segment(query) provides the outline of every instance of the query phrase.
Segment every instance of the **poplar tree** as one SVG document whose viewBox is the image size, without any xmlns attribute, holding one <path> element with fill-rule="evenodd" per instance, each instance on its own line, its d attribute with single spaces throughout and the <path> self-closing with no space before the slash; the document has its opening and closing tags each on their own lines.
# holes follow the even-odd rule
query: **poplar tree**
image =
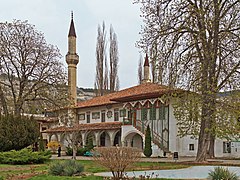
<svg viewBox="0 0 240 180">
<path fill-rule="evenodd" d="M 143 66 L 143 59 L 141 54 L 139 58 L 138 69 L 138 83 L 141 84 L 143 76 L 143 69 L 142 64 Z"/>
<path fill-rule="evenodd" d="M 117 36 L 113 29 L 112 24 L 110 27 L 110 40 L 109 55 L 110 67 L 109 78 L 110 92 L 113 92 L 119 90 L 119 84 L 118 69 L 119 55 L 118 51 L 118 47 Z"/>
<path fill-rule="evenodd" d="M 99 24 L 98 26 L 97 35 L 96 54 L 96 77 L 94 86 L 95 86 L 97 96 L 101 96 L 104 95 L 104 94 L 108 88 L 108 82 L 107 78 L 108 74 L 107 69 L 107 65 L 106 60 L 107 62 L 106 49 L 106 45 L 107 47 L 106 40 L 106 33 L 105 24 L 103 21 L 102 28 Z"/>
<path fill-rule="evenodd" d="M 105 23 L 103 21 L 102 27 L 98 26 L 98 33 L 96 49 L 96 74 L 95 83 L 94 85 L 96 90 L 96 94 L 97 96 L 101 96 L 109 92 L 113 92 L 119 90 L 119 85 L 118 68 L 119 58 L 118 47 L 117 36 L 113 29 L 112 25 L 110 26 L 109 43 L 110 41 L 109 48 L 109 67 L 108 65 L 108 61 L 106 53 L 107 47 L 107 43 L 106 36 L 107 32 L 105 27 Z"/>
</svg>

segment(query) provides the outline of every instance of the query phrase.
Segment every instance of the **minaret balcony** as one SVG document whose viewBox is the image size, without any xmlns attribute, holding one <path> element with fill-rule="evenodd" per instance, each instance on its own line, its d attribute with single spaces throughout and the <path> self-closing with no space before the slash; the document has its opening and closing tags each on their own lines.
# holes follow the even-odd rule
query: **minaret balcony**
<svg viewBox="0 0 240 180">
<path fill-rule="evenodd" d="M 72 54 L 68 53 L 66 56 L 66 60 L 67 64 L 73 64 L 77 65 L 79 61 L 79 56 L 75 53 L 76 54 Z"/>
</svg>

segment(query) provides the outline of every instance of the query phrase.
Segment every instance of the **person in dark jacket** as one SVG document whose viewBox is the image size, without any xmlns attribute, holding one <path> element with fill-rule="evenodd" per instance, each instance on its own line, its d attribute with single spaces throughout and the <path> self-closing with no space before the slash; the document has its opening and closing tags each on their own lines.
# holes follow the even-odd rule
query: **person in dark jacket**
<svg viewBox="0 0 240 180">
<path fill-rule="evenodd" d="M 59 144 L 58 149 L 58 157 L 61 157 L 61 146 Z"/>
</svg>

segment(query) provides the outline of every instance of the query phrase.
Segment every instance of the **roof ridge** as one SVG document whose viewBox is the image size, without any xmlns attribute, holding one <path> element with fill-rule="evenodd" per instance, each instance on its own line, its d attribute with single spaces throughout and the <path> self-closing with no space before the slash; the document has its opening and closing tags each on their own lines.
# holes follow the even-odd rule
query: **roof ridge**
<svg viewBox="0 0 240 180">
<path fill-rule="evenodd" d="M 174 90 L 174 88 L 170 88 L 167 86 L 154 83 L 150 82 L 147 83 L 138 85 L 124 89 L 123 89 L 119 91 L 108 94 L 102 96 L 98 96 L 88 100 L 80 102 L 77 104 L 76 108 L 87 107 L 99 106 L 104 105 L 122 103 L 118 101 L 119 98 L 128 97 L 133 97 L 131 98 L 137 97 L 139 98 L 140 96 L 144 98 L 146 96 L 158 96 L 162 93 L 164 92 L 165 93 L 169 91 Z"/>
</svg>

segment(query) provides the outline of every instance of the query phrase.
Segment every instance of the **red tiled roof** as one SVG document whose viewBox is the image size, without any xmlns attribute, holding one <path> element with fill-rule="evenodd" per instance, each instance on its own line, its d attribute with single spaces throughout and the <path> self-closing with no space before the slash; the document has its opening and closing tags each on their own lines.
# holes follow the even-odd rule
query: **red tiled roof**
<svg viewBox="0 0 240 180">
<path fill-rule="evenodd" d="M 125 89 L 124 89 L 114 93 L 109 94 L 102 96 L 96 97 L 87 101 L 79 102 L 76 108 L 92 107 L 97 106 L 104 105 L 113 104 L 130 101 L 143 99 L 160 97 L 161 95 L 175 91 L 179 91 L 179 89 L 171 89 L 167 86 L 151 83 L 146 83 Z"/>
<path fill-rule="evenodd" d="M 122 124 L 121 122 L 100 122 L 102 123 L 98 123 L 82 124 L 78 124 L 72 127 L 61 126 L 59 127 L 48 129 L 45 131 L 43 131 L 47 133 L 60 132 L 65 132 L 87 130 L 103 130 L 116 129 L 120 129 Z"/>
</svg>

